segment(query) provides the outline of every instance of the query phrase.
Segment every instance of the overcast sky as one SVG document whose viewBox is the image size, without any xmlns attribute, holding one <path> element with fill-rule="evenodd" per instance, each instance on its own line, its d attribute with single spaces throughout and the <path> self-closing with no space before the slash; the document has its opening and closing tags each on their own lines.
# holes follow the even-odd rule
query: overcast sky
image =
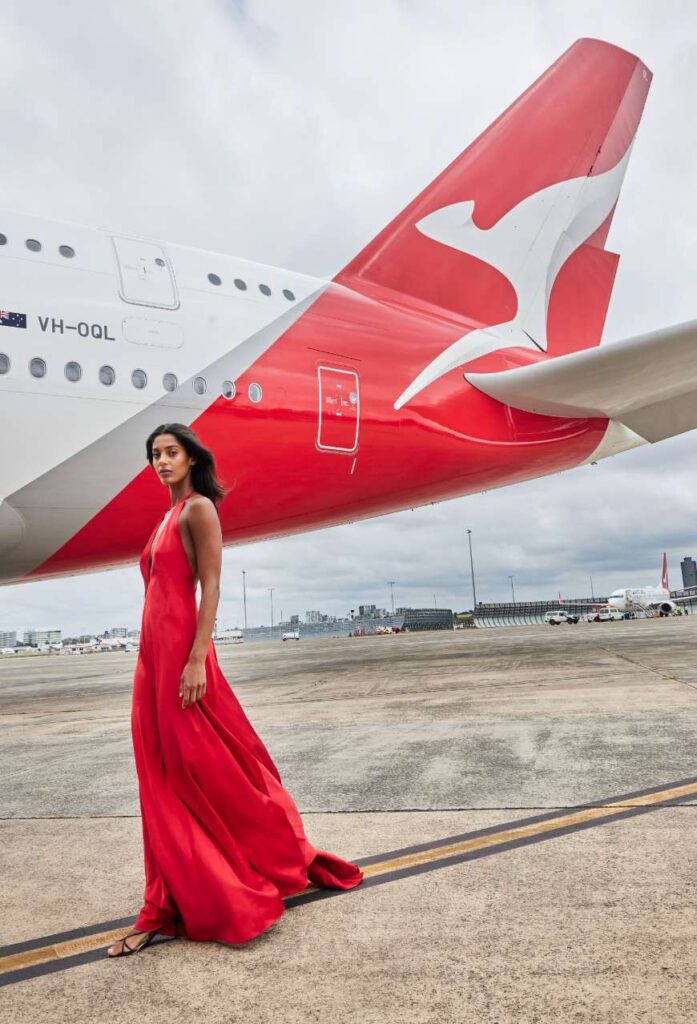
<svg viewBox="0 0 697 1024">
<path fill-rule="evenodd" d="M 330 277 L 578 37 L 596 36 L 633 51 L 652 69 L 654 78 L 607 246 L 622 255 L 604 338 L 610 341 L 697 317 L 697 6 L 680 0 L 587 1 L 355 0 L 351 3 L 209 0 L 125 0 L 107 5 L 88 0 L 6 0 L 2 5 L 3 58 L 0 67 L 2 207 L 222 252 Z M 668 551 L 671 586 L 680 585 L 679 559 L 697 552 L 697 432 L 570 472 L 496 491 L 307 535 L 224 550 L 220 627 L 242 623 L 241 570 L 247 571 L 249 624 L 269 622 L 269 587 L 273 587 L 276 617 L 315 608 L 338 615 L 365 602 L 389 607 L 389 580 L 394 580 L 396 605 L 471 607 L 471 587 L 465 528 L 472 529 L 478 599 L 504 600 L 514 573 L 516 598 L 575 596 L 596 592 L 659 581 L 661 552 Z M 136 564 L 126 569 L 0 589 L 0 629 L 62 628 L 64 635 L 139 624 L 144 587 Z"/>
</svg>

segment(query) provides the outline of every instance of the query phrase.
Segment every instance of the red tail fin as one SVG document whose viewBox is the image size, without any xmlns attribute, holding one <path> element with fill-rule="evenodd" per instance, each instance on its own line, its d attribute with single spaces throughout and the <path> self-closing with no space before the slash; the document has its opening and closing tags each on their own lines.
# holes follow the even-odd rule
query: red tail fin
<svg viewBox="0 0 697 1024">
<path fill-rule="evenodd" d="M 516 101 L 484 133 L 342 270 L 337 279 L 351 288 L 377 295 L 385 288 L 439 307 L 469 322 L 472 327 L 515 324 L 517 329 L 508 331 L 507 344 L 546 349 L 554 354 L 599 344 L 619 257 L 603 250 L 625 165 L 644 105 L 652 76 L 638 58 L 612 45 L 589 38 L 577 41 Z M 573 206 L 566 210 L 569 189 L 545 190 L 581 179 Z M 618 172 L 604 190 L 591 184 L 614 169 Z"/>
<path fill-rule="evenodd" d="M 661 587 L 669 591 L 667 559 L 665 551 L 663 554 L 662 570 L 661 583 Z"/>
</svg>

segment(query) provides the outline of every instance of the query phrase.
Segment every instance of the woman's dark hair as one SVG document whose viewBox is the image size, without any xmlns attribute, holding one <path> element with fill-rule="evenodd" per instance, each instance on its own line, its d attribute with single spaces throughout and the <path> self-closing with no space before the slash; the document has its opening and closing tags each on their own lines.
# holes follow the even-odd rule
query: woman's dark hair
<svg viewBox="0 0 697 1024">
<path fill-rule="evenodd" d="M 165 423 L 156 428 L 147 439 L 146 444 L 147 461 L 153 465 L 153 444 L 156 437 L 165 434 L 173 434 L 191 457 L 196 459 L 195 463 L 191 467 L 191 477 L 193 488 L 198 492 L 210 498 L 215 504 L 223 499 L 228 492 L 217 478 L 213 453 L 203 445 L 196 433 L 187 425 L 179 423 Z"/>
</svg>

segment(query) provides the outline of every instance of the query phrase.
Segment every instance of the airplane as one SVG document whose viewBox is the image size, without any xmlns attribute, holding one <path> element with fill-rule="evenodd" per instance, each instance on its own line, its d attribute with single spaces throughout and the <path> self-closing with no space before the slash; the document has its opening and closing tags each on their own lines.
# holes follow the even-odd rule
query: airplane
<svg viewBox="0 0 697 1024">
<path fill-rule="evenodd" d="M 599 345 L 620 257 L 605 246 L 652 76 L 639 58 L 603 40 L 578 40 L 332 279 L 320 279 L 226 255 L 0 211 L 0 426 L 3 438 L 0 515 L 0 583 L 13 584 L 135 563 L 168 497 L 144 457 L 146 436 L 161 423 L 188 423 L 212 450 L 227 493 L 219 508 L 224 545 L 260 540 L 394 512 L 578 467 L 697 427 L 697 321 L 605 345 Z"/>
<path fill-rule="evenodd" d="M 614 591 L 609 595 L 607 602 L 608 606 L 622 612 L 632 612 L 637 610 L 657 612 L 661 616 L 673 615 L 679 607 L 681 602 L 690 599 L 680 598 L 672 598 L 668 580 L 667 557 L 664 551 L 662 564 L 661 581 L 656 587 L 649 586 L 637 588 L 621 588 Z"/>
</svg>

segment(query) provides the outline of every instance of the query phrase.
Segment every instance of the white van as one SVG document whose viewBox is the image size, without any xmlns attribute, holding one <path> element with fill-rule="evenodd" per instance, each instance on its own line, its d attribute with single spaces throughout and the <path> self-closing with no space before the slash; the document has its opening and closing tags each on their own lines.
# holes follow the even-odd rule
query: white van
<svg viewBox="0 0 697 1024">
<path fill-rule="evenodd" d="M 591 622 L 612 621 L 622 620 L 624 617 L 623 613 L 613 607 L 603 607 L 592 611 L 587 614 L 587 621 Z"/>
<path fill-rule="evenodd" d="M 549 624 L 556 625 L 563 623 L 572 624 L 577 624 L 579 620 L 578 616 L 570 613 L 563 609 L 556 609 L 548 611 L 545 615 L 545 622 Z"/>
</svg>

